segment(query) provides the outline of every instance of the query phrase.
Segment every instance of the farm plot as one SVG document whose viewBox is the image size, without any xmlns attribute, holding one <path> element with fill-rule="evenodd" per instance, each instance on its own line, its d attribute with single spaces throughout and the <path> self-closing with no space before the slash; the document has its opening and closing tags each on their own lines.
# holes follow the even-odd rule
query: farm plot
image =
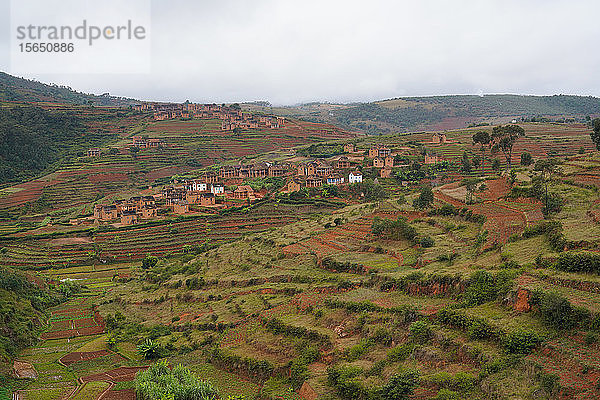
<svg viewBox="0 0 600 400">
<path fill-rule="evenodd" d="M 70 302 L 57 309 L 51 311 L 48 330 L 42 334 L 42 339 L 53 339 L 68 338 L 78 336 L 85 336 L 98 334 L 104 332 L 104 321 L 98 312 L 91 306 L 86 304 L 90 300 L 84 297 L 83 301 L 80 299 Z"/>
</svg>

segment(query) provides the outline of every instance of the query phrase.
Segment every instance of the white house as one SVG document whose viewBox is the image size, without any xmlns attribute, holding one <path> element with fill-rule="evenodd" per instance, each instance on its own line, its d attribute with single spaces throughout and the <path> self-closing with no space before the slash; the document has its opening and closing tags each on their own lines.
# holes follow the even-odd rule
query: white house
<svg viewBox="0 0 600 400">
<path fill-rule="evenodd" d="M 357 171 L 353 171 L 352 173 L 351 171 L 348 177 L 348 182 L 351 184 L 355 183 L 359 183 L 363 181 L 363 176 L 361 172 Z"/>
<path fill-rule="evenodd" d="M 216 195 L 220 195 L 224 194 L 224 186 L 220 184 L 212 184 L 211 187 L 211 193 L 213 193 L 216 197 Z"/>
<path fill-rule="evenodd" d="M 207 191 L 207 183 L 199 180 L 194 180 L 190 181 L 187 181 L 185 185 L 186 189 L 192 191 Z"/>
<path fill-rule="evenodd" d="M 339 185 L 343 183 L 343 177 L 337 174 L 330 174 L 326 179 L 327 184 L 330 185 Z"/>
</svg>

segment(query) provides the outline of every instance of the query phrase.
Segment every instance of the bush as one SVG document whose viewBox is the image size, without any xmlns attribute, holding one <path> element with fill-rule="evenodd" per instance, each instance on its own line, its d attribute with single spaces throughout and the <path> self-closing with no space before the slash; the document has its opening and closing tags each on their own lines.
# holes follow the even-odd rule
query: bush
<svg viewBox="0 0 600 400">
<path fill-rule="evenodd" d="M 504 342 L 504 346 L 505 350 L 509 353 L 516 354 L 528 354 L 541 342 L 541 338 L 533 331 L 529 330 L 518 330 L 520 331 L 513 332 L 507 335 Z"/>
<path fill-rule="evenodd" d="M 413 201 L 413 206 L 418 209 L 423 209 L 429 207 L 432 203 L 433 205 L 434 197 L 433 192 L 430 186 L 424 186 L 421 191 L 419 196 Z"/>
<path fill-rule="evenodd" d="M 377 236 L 380 236 L 387 239 L 396 240 L 405 239 L 413 241 L 417 235 L 416 229 L 407 222 L 405 218 L 400 216 L 396 221 L 388 219 L 374 218 L 372 225 L 372 233 Z"/>
<path fill-rule="evenodd" d="M 407 370 L 392 376 L 390 379 L 381 389 L 381 398 L 384 400 L 399 400 L 406 399 L 413 394 L 414 389 L 420 384 L 420 373 L 416 370 Z"/>
<path fill-rule="evenodd" d="M 476 306 L 495 299 L 498 293 L 497 292 L 496 283 L 493 275 L 486 271 L 476 271 L 469 281 L 470 283 L 463 296 L 464 303 L 469 306 Z"/>
<path fill-rule="evenodd" d="M 420 245 L 424 248 L 426 248 L 433 247 L 435 243 L 433 239 L 429 236 L 423 236 L 420 241 Z"/>
<path fill-rule="evenodd" d="M 147 269 L 152 268 L 156 266 L 158 262 L 158 258 L 157 257 L 148 255 L 142 261 L 142 267 L 143 269 Z"/>
<path fill-rule="evenodd" d="M 183 400 L 203 400 L 215 398 L 218 394 L 216 389 L 208 382 L 200 380 L 186 367 L 178 365 L 171 369 L 165 359 L 156 363 L 148 368 L 147 370 L 138 372 L 135 379 L 136 398 L 140 400 L 162 400 L 166 399 Z"/>
<path fill-rule="evenodd" d="M 431 338 L 432 332 L 431 328 L 427 322 L 420 320 L 421 321 L 416 321 L 410 324 L 409 329 L 410 334 L 416 341 L 421 343 L 425 342 Z"/>
<path fill-rule="evenodd" d="M 407 342 L 399 345 L 395 347 L 388 351 L 387 355 L 387 359 L 391 362 L 399 362 L 403 361 L 410 356 L 416 347 L 414 343 Z"/>
<path fill-rule="evenodd" d="M 560 254 L 555 265 L 557 269 L 569 272 L 579 272 L 600 274 L 600 254 L 589 252 L 566 252 L 561 254 Z"/>
</svg>

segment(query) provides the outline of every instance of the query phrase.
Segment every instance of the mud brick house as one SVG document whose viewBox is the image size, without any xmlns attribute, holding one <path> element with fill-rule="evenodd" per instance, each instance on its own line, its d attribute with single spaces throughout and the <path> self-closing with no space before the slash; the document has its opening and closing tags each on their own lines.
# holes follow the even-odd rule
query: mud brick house
<svg viewBox="0 0 600 400">
<path fill-rule="evenodd" d="M 144 219 L 154 218 L 157 217 L 157 212 L 158 210 L 156 206 L 152 205 L 141 208 L 137 212 L 138 216 L 139 216 Z"/>
<path fill-rule="evenodd" d="M 341 185 L 343 182 L 344 181 L 342 176 L 338 174 L 330 174 L 326 179 L 327 184 L 330 185 Z"/>
<path fill-rule="evenodd" d="M 106 206 L 102 205 L 96 205 L 94 208 L 94 219 L 99 220 L 106 221 L 116 219 L 118 218 L 118 213 L 116 205 L 110 205 Z"/>
<path fill-rule="evenodd" d="M 216 203 L 215 195 L 212 193 L 203 193 L 200 198 L 200 205 L 204 207 L 207 207 L 215 205 Z"/>
<path fill-rule="evenodd" d="M 249 199 L 254 197 L 254 190 L 249 186 L 245 185 L 241 185 L 236 188 L 233 193 L 233 198 L 238 199 Z"/>
<path fill-rule="evenodd" d="M 436 155 L 425 154 L 425 164 L 434 164 L 438 162 L 438 156 Z"/>
<path fill-rule="evenodd" d="M 354 143 L 348 143 L 344 145 L 344 152 L 347 153 L 354 153 L 355 151 L 355 147 Z"/>
<path fill-rule="evenodd" d="M 369 149 L 369 158 L 373 158 L 377 157 L 384 158 L 390 155 L 391 154 L 391 150 L 390 149 L 386 147 L 381 145 L 376 145 L 378 146 L 374 146 Z"/>
<path fill-rule="evenodd" d="M 100 156 L 100 149 L 98 148 L 91 148 L 87 150 L 87 156 L 90 157 L 95 157 Z"/>
<path fill-rule="evenodd" d="M 432 143 L 437 144 L 443 144 L 447 142 L 447 138 L 445 133 L 434 133 L 432 136 Z"/>
<path fill-rule="evenodd" d="M 348 182 L 351 184 L 355 183 L 359 183 L 363 181 L 363 176 L 361 172 L 359 171 L 353 171 L 352 173 L 351 171 L 348 177 Z"/>
<path fill-rule="evenodd" d="M 190 190 L 186 192 L 186 195 L 185 200 L 190 204 L 199 204 L 203 192 L 195 190 Z"/>
<path fill-rule="evenodd" d="M 319 187 L 323 185 L 323 181 L 322 178 L 314 175 L 311 175 L 307 177 L 305 181 L 306 187 Z"/>
<path fill-rule="evenodd" d="M 223 121 L 221 125 L 221 130 L 225 131 L 229 131 L 234 129 L 235 128 L 235 124 L 229 121 Z"/>
<path fill-rule="evenodd" d="M 217 196 L 218 195 L 223 195 L 225 190 L 224 186 L 221 184 L 211 184 L 211 188 L 210 191 L 213 195 Z"/>
<path fill-rule="evenodd" d="M 296 178 L 293 178 L 288 181 L 284 191 L 289 193 L 298 191 L 301 189 L 302 185 L 300 179 Z"/>
<path fill-rule="evenodd" d="M 184 214 L 189 212 L 189 204 L 187 201 L 183 200 L 182 201 L 178 201 L 172 204 L 171 205 L 172 208 L 174 213 L 179 215 Z"/>
<path fill-rule="evenodd" d="M 126 210 L 128 211 L 123 211 L 121 214 L 120 221 L 121 219 L 121 224 L 128 225 L 130 225 L 136 223 L 138 215 L 137 215 L 136 211 L 132 211 Z"/>
<path fill-rule="evenodd" d="M 308 172 L 308 164 L 301 164 L 299 165 L 298 165 L 296 170 L 297 174 L 297 176 L 305 176 L 309 175 Z"/>
<path fill-rule="evenodd" d="M 137 201 L 138 208 L 139 207 L 150 207 L 155 205 L 155 200 L 153 196 L 140 196 Z M 129 200 L 132 201 L 133 197 Z"/>
<path fill-rule="evenodd" d="M 147 147 L 147 143 L 145 139 L 143 137 L 139 136 L 133 136 L 132 139 L 132 146 L 140 148 L 145 148 Z"/>
<path fill-rule="evenodd" d="M 376 156 L 373 160 L 373 167 L 380 168 L 384 167 L 385 165 L 385 161 L 383 158 Z"/>
<path fill-rule="evenodd" d="M 165 200 L 167 206 L 170 206 L 177 202 L 183 201 L 186 197 L 186 192 L 185 188 L 181 187 L 166 186 L 163 189 L 162 193 Z"/>
<path fill-rule="evenodd" d="M 385 165 L 385 167 L 394 167 L 394 156 L 393 158 L 390 154 L 389 156 L 385 157 L 384 161 Z"/>
<path fill-rule="evenodd" d="M 383 178 L 390 178 L 392 175 L 392 168 L 387 166 L 380 170 L 380 177 Z"/>
<path fill-rule="evenodd" d="M 160 139 L 148 139 L 146 143 L 146 147 L 151 148 L 157 148 L 161 146 L 162 144 L 162 140 Z"/>
<path fill-rule="evenodd" d="M 221 178 L 226 179 L 234 178 L 239 177 L 239 168 L 236 168 L 236 166 L 224 166 L 220 168 L 219 173 Z"/>
<path fill-rule="evenodd" d="M 335 164 L 335 168 L 340 169 L 345 169 L 350 168 L 350 162 L 347 156 L 342 156 L 336 160 L 334 166 Z"/>
<path fill-rule="evenodd" d="M 258 164 L 252 165 L 247 168 L 247 177 L 252 178 L 257 178 L 264 177 L 268 176 L 269 170 L 269 166 L 265 163 L 262 163 Z"/>
<path fill-rule="evenodd" d="M 285 124 L 285 118 L 283 117 L 276 117 L 277 124 L 278 126 L 276 127 L 283 127 Z"/>
<path fill-rule="evenodd" d="M 333 173 L 333 167 L 329 165 L 323 161 L 317 161 L 309 165 L 309 175 L 316 175 L 320 177 L 325 177 Z"/>
<path fill-rule="evenodd" d="M 268 176 L 273 177 L 281 177 L 286 175 L 287 171 L 286 167 L 282 165 L 276 164 L 268 166 Z"/>
<path fill-rule="evenodd" d="M 209 171 L 201 174 L 201 179 L 205 181 L 207 183 L 216 183 L 218 180 L 218 176 L 215 172 L 211 171 Z"/>
</svg>

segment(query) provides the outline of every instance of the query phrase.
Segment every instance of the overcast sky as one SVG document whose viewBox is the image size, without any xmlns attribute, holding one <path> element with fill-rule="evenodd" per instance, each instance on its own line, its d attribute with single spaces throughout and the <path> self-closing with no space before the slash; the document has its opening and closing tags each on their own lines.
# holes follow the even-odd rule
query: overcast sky
<svg viewBox="0 0 600 400">
<path fill-rule="evenodd" d="M 292 104 L 311 101 L 349 102 L 418 95 L 504 93 L 535 94 L 576 94 L 600 96 L 600 0 L 415 0 L 411 1 L 343 0 L 336 1 L 320 0 L 223 0 L 215 1 L 153 0 L 151 14 L 151 72 L 142 74 L 23 74 L 10 69 L 8 49 L 10 39 L 9 0 L 0 0 L 0 70 L 46 82 L 65 84 L 81 91 L 126 96 L 147 100 L 217 102 L 267 100 L 275 104 Z M 43 10 L 45 1 L 22 0 L 31 2 Z"/>
</svg>

